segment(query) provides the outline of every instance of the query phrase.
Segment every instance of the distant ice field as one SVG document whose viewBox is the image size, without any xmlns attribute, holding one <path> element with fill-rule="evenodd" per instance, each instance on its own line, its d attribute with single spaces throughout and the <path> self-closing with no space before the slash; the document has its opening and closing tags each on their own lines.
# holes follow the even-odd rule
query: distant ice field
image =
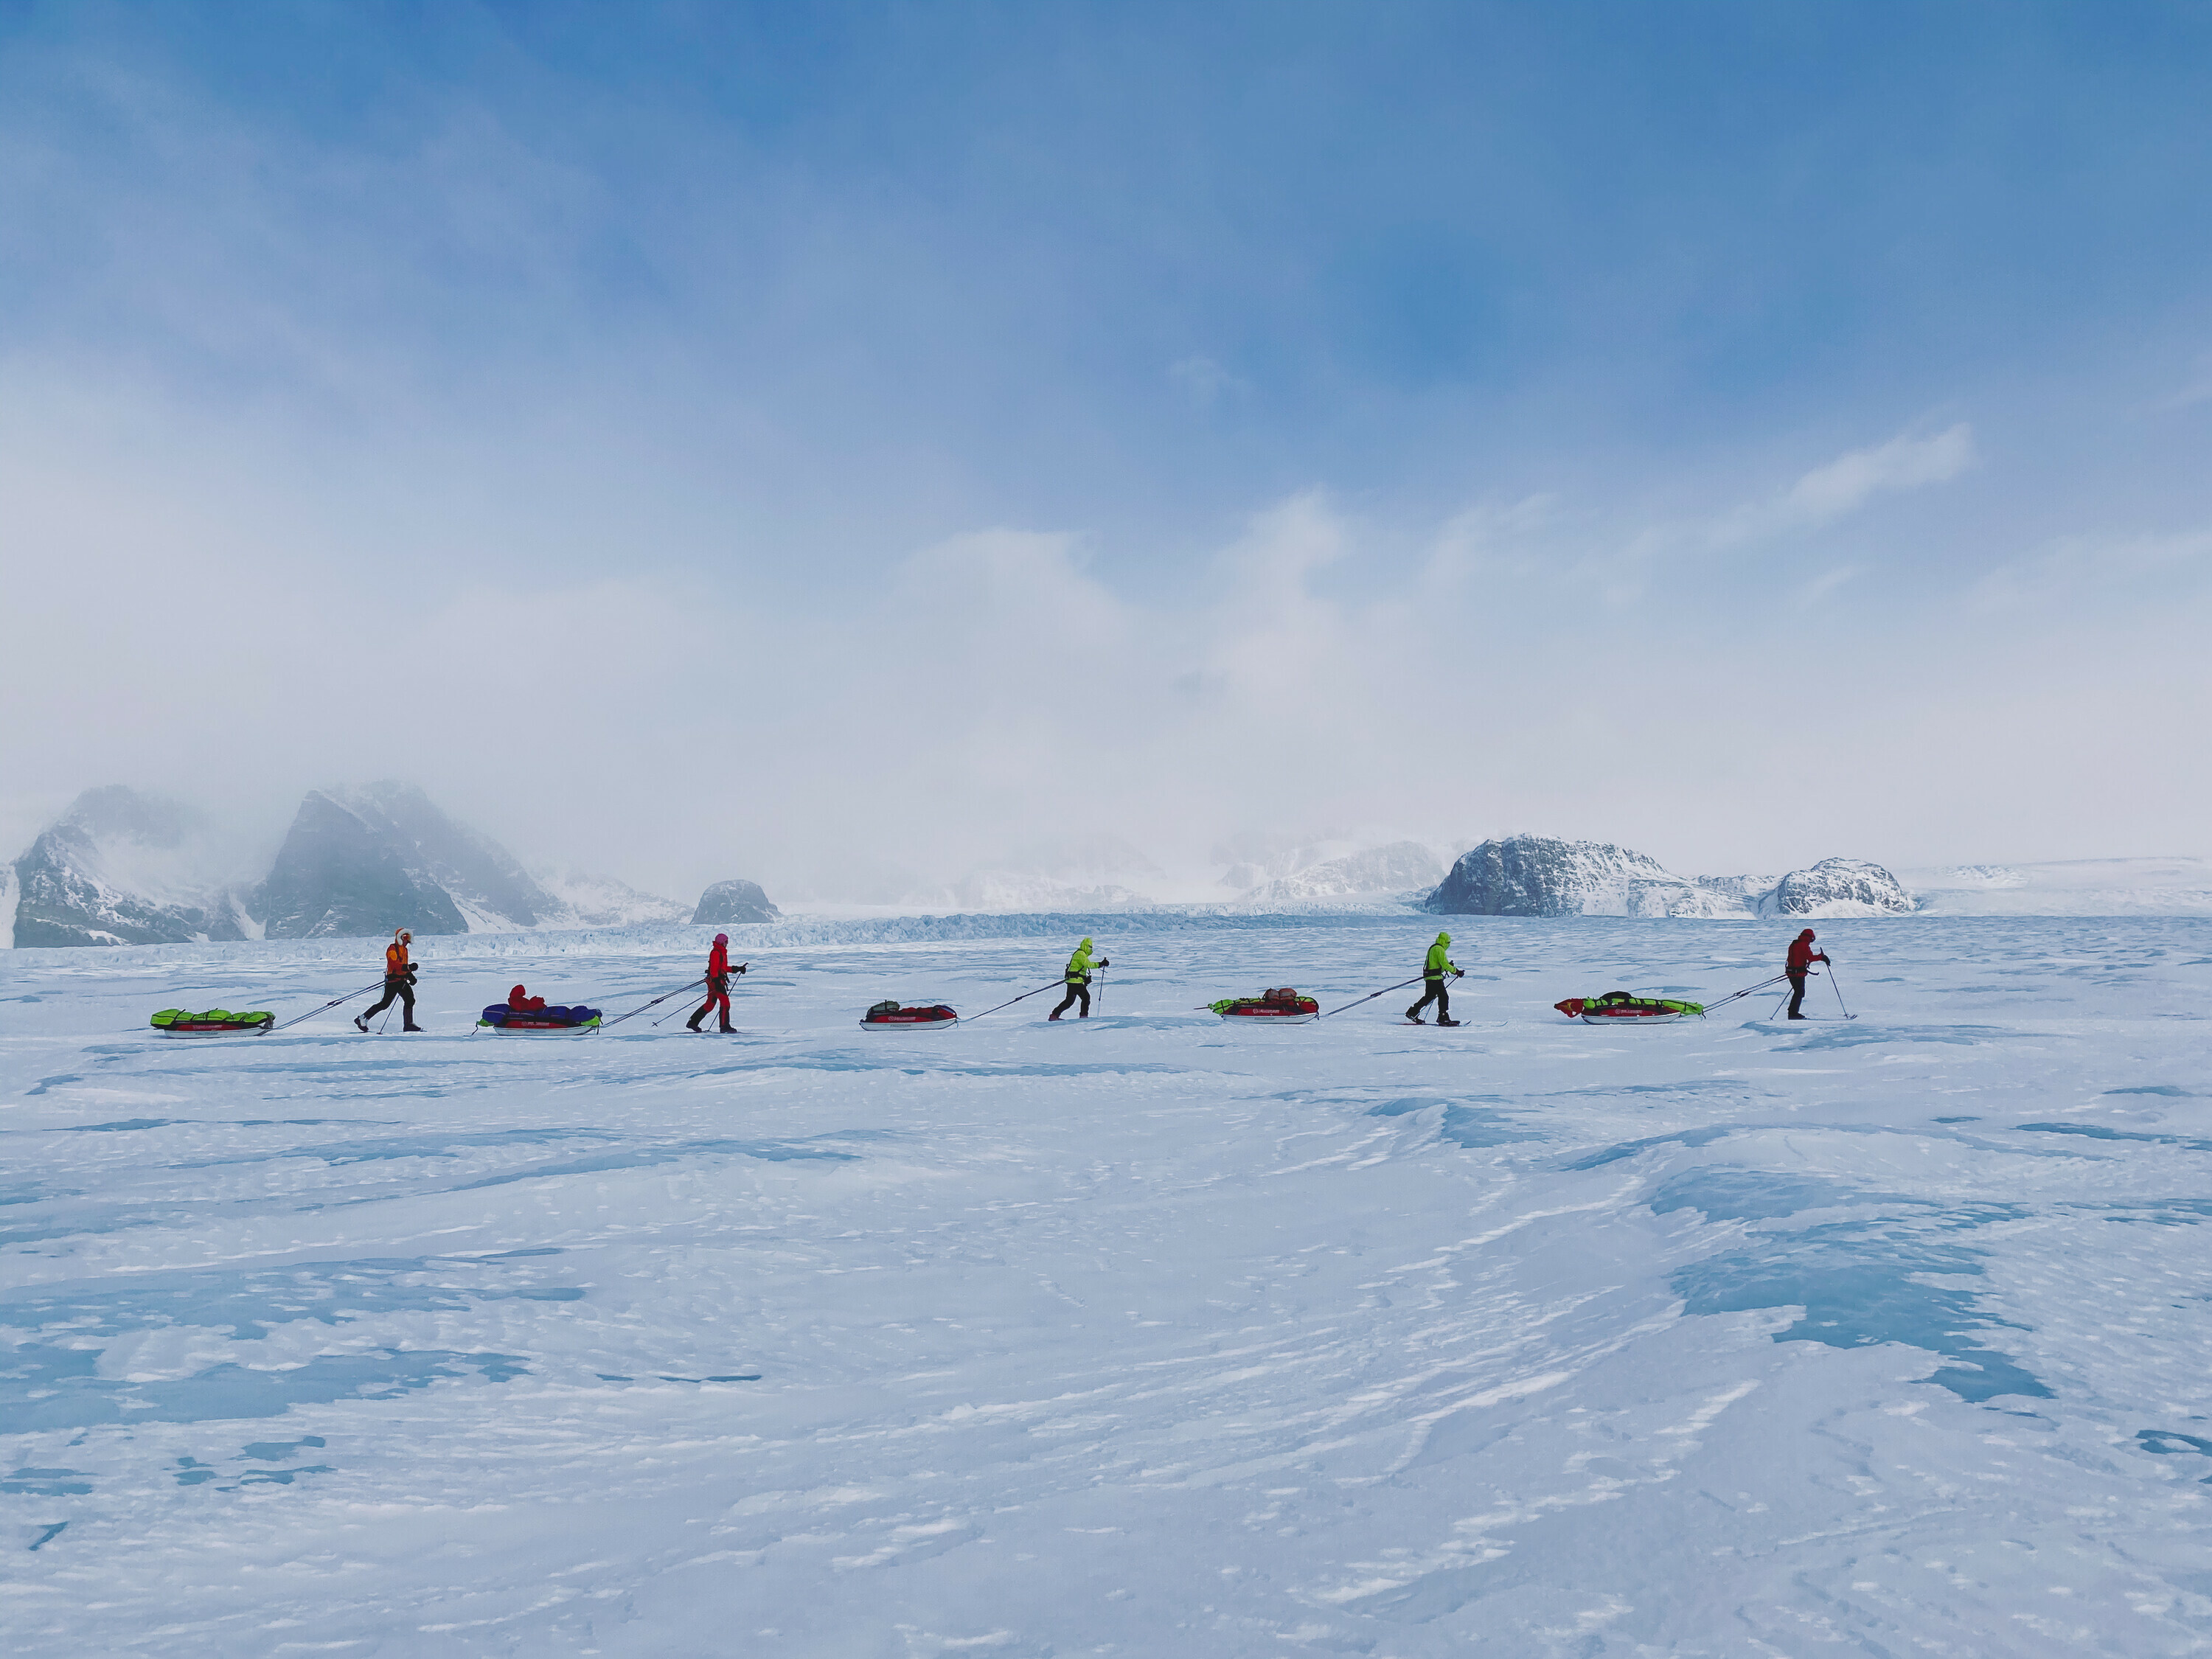
<svg viewBox="0 0 2212 1659">
<path fill-rule="evenodd" d="M 0 952 L 0 1580 L 11 1653 L 671 1656 L 2184 1654 L 2212 1647 L 2212 919 L 1918 918 L 1817 924 L 1856 1021 L 1821 982 L 1795 1026 L 1764 996 L 1687 1024 L 1625 1032 L 1567 1023 L 1549 1005 L 1619 988 L 1713 999 L 1775 972 L 1790 924 L 1453 918 L 1460 1031 L 1404 1026 L 1401 991 L 1316 1025 L 1252 1030 L 1202 1012 L 1210 999 L 1291 983 L 1332 1006 L 1418 972 L 1431 919 L 1141 915 L 787 923 L 740 930 L 734 1038 L 632 1021 L 597 1038 L 466 1035 L 508 985 L 617 1013 L 696 974 L 708 929 L 423 940 L 420 1037 L 361 1037 L 337 1012 L 270 1037 L 163 1040 L 143 1023 L 165 1006 L 301 1012 L 378 976 L 375 941 Z M 1045 1024 L 1054 994 L 945 1032 L 864 1034 L 861 1011 L 888 995 L 976 1010 L 1048 981 L 1084 932 L 1112 959 L 1097 1018 Z"/>
</svg>

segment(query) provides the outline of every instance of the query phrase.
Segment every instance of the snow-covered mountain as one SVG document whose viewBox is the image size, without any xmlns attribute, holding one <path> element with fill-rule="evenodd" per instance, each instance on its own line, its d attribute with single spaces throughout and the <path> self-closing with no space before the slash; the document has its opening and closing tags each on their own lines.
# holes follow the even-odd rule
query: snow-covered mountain
<svg viewBox="0 0 2212 1659">
<path fill-rule="evenodd" d="M 532 874 L 498 843 L 447 816 L 415 786 L 390 782 L 309 792 L 264 878 L 255 883 L 234 847 L 214 831 L 204 815 L 183 803 L 114 785 L 86 792 L 13 863 L 0 867 L 0 948 L 172 943 L 208 939 L 373 936 L 404 925 L 423 935 L 567 927 L 603 928 L 688 921 L 695 907 L 634 889 L 617 879 L 570 869 Z"/>
<path fill-rule="evenodd" d="M 1830 858 L 1807 869 L 1790 872 L 1757 901 L 1758 914 L 1764 917 L 1837 917 L 1909 915 L 1918 908 L 1912 895 L 1884 867 L 1867 861 Z"/>
<path fill-rule="evenodd" d="M 9 866 L 13 945 L 21 948 L 181 943 L 198 939 L 240 939 L 257 933 L 228 882 L 224 854 L 204 817 L 181 802 L 115 786 L 88 790 Z"/>
<path fill-rule="evenodd" d="M 1673 874 L 1648 855 L 1614 845 L 1518 836 L 1485 842 L 1462 855 L 1424 905 L 1437 913 L 1534 916 L 1588 915 L 1702 918 L 1865 916 L 1907 914 L 1917 908 L 1912 896 L 1882 866 L 1835 858 L 1777 878 L 1752 875 L 1686 878 Z"/>
<path fill-rule="evenodd" d="M 1282 832 L 1245 831 L 1223 841 L 1212 849 L 1211 857 L 1214 864 L 1225 866 L 1218 878 L 1218 885 L 1242 893 L 1319 866 L 1356 854 L 1363 850 L 1358 840 L 1334 834 L 1315 836 Z"/>
<path fill-rule="evenodd" d="M 1745 915 L 1750 907 L 1723 886 L 1711 886 L 1671 873 L 1649 856 L 1616 845 L 1520 836 L 1486 842 L 1462 855 L 1423 907 L 1436 913 L 1532 916 L 1595 915 L 1715 917 Z"/>
<path fill-rule="evenodd" d="M 540 868 L 531 872 L 539 886 L 556 901 L 562 919 L 540 925 L 606 928 L 687 921 L 695 908 L 680 901 L 646 893 L 614 878 L 568 868 Z"/>
<path fill-rule="evenodd" d="M 1446 872 L 1432 850 L 1418 842 L 1401 841 L 1314 864 L 1249 890 L 1241 902 L 1259 908 L 1292 908 L 1310 902 L 1401 894 L 1434 888 Z"/>
<path fill-rule="evenodd" d="M 1139 849 L 1116 836 L 1097 834 L 1020 848 L 933 893 L 916 892 L 914 899 L 933 906 L 944 902 L 963 910 L 1063 912 L 1142 907 L 1155 901 L 1130 883 L 1155 881 L 1163 875 L 1158 866 Z"/>
<path fill-rule="evenodd" d="M 562 902 L 539 885 L 503 847 L 447 817 L 417 787 L 389 781 L 356 789 L 313 790 L 306 797 L 267 878 L 255 890 L 248 907 L 271 938 L 359 937 L 382 933 L 402 925 L 424 935 L 529 928 L 568 919 Z"/>
</svg>

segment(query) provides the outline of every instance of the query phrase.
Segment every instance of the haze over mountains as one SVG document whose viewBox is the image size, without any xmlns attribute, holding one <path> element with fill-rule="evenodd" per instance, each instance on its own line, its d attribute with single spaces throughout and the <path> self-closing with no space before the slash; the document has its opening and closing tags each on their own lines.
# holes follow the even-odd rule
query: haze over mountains
<svg viewBox="0 0 2212 1659">
<path fill-rule="evenodd" d="M 1729 919 L 1946 914 L 2212 914 L 2212 863 L 2195 859 L 2124 859 L 2020 866 L 1979 865 L 1895 873 L 1867 860 L 1829 857 L 1786 872 L 1681 876 L 1631 848 L 1524 835 L 1486 841 L 1449 860 L 1422 841 L 1249 834 L 1216 846 L 1211 877 L 1174 876 L 1128 842 L 1102 834 L 1028 846 L 954 881 L 934 883 L 892 866 L 856 872 L 841 893 L 832 874 L 802 908 L 912 912 L 1098 913 L 1179 903 L 1245 910 L 1415 908 L 1445 915 Z M 493 839 L 449 817 L 414 785 L 389 781 L 309 791 L 265 868 L 193 806 L 114 785 L 87 791 L 0 875 L 0 936 L 18 948 L 156 944 L 194 940 L 374 936 L 402 925 L 428 935 L 693 922 L 736 925 L 774 920 L 782 912 L 758 883 L 736 877 L 714 884 L 696 903 L 643 892 L 609 875 L 530 866 Z"/>
<path fill-rule="evenodd" d="M 534 875 L 500 844 L 447 817 L 418 787 L 393 781 L 308 792 L 266 872 L 254 877 L 238 846 L 217 836 L 204 815 L 181 803 L 114 786 L 87 791 L 9 866 L 5 908 L 16 948 L 172 943 L 189 940 L 373 936 L 402 925 L 426 936 L 554 927 L 620 926 L 686 919 L 694 907 L 635 890 L 612 878 L 568 872 Z"/>
</svg>

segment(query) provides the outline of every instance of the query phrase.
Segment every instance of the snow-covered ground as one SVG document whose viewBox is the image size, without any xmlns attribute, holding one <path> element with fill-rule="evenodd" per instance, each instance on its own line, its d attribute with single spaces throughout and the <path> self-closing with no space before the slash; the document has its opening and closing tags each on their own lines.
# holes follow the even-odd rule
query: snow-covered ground
<svg viewBox="0 0 2212 1659">
<path fill-rule="evenodd" d="M 2143 857 L 2005 865 L 1982 864 L 1899 872 L 1900 878 L 1929 914 L 2048 915 L 2212 915 L 2212 860 L 2193 857 L 2151 858 Z"/>
<path fill-rule="evenodd" d="M 1424 919 L 1148 916 L 791 924 L 741 930 L 740 1036 L 693 1037 L 637 1019 L 600 1038 L 465 1036 L 476 1008 L 511 985 L 617 1011 L 696 973 L 698 930 L 423 939 L 423 1037 L 361 1038 L 336 1014 L 270 1037 L 165 1042 L 143 1024 L 161 1006 L 302 1010 L 374 977 L 373 942 L 21 951 L 0 960 L 4 1621 L 15 1654 L 748 1655 L 2181 1654 L 2212 1645 L 2212 921 L 1914 918 L 1820 925 L 1858 1020 L 1784 1025 L 1762 997 L 1702 1022 L 1626 1033 L 1565 1023 L 1549 1003 L 1625 985 L 1712 996 L 1765 976 L 1793 924 L 1453 918 L 1464 1030 L 1400 1025 L 1401 992 L 1311 1027 L 1231 1029 L 1193 1005 L 1283 982 L 1341 1001 L 1418 970 Z M 947 997 L 967 1012 L 1048 980 L 1079 930 L 1113 959 L 1099 1018 L 1044 1025 L 1043 996 L 950 1032 L 864 1036 L 858 1013 L 879 996 Z"/>
</svg>

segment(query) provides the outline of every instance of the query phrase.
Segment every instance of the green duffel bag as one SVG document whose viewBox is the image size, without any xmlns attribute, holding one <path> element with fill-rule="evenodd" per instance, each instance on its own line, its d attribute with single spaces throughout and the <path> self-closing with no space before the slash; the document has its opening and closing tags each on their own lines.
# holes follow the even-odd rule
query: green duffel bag
<svg viewBox="0 0 2212 1659">
<path fill-rule="evenodd" d="M 156 1028 L 166 1028 L 180 1019 L 188 1019 L 193 1017 L 187 1011 L 180 1009 L 167 1009 L 155 1012 L 150 1018 L 150 1024 Z"/>
</svg>

